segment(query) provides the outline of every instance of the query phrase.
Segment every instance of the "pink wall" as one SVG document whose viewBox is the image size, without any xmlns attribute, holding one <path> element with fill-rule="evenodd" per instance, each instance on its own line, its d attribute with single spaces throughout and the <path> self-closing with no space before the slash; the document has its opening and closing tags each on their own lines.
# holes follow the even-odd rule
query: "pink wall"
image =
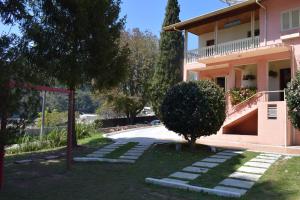
<svg viewBox="0 0 300 200">
<path fill-rule="evenodd" d="M 298 0 L 266 0 L 262 3 L 267 9 L 267 40 L 268 44 L 280 43 L 282 42 L 280 38 L 280 36 L 298 32 L 300 31 L 300 29 L 293 29 L 295 30 L 281 32 L 281 13 L 284 11 L 294 8 L 300 7 L 300 1 Z M 265 34 L 265 11 L 262 9 L 260 9 L 260 23 L 261 37 L 262 41 L 263 41 Z"/>
</svg>

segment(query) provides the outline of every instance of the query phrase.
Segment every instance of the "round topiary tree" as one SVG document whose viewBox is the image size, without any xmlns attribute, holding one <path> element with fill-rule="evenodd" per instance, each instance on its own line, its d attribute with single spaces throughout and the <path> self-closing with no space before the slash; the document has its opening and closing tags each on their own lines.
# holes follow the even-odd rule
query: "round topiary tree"
<svg viewBox="0 0 300 200">
<path fill-rule="evenodd" d="M 289 116 L 294 127 L 300 130 L 300 71 L 298 71 L 294 79 L 289 83 L 287 88 L 286 91 L 286 97 L 288 109 Z"/>
<path fill-rule="evenodd" d="M 192 82 L 182 82 L 169 89 L 165 97 L 161 106 L 162 121 L 168 129 L 173 131 L 183 136 L 190 144 L 192 149 L 194 148 L 196 139 L 202 136 L 208 136 L 216 133 L 221 127 L 226 117 L 225 110 L 225 94 L 223 90 L 213 82 L 205 80 Z"/>
</svg>

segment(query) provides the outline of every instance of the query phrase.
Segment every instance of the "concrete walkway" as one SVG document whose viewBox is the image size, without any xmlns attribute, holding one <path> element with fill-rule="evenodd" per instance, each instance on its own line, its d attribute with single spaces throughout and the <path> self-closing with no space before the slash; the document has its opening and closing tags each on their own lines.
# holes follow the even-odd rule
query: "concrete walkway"
<svg viewBox="0 0 300 200">
<path fill-rule="evenodd" d="M 124 131 L 108 136 L 107 137 L 116 141 L 117 142 L 132 142 L 147 143 L 151 143 L 170 142 L 183 141 L 182 137 L 175 133 L 166 129 L 164 126 L 154 126 L 156 127 L 143 128 L 131 130 L 128 130 Z"/>
</svg>

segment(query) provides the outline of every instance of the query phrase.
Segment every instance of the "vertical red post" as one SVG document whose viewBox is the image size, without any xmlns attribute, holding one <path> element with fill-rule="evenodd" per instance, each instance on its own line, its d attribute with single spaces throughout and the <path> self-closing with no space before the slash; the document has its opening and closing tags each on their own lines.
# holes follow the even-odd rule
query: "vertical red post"
<svg viewBox="0 0 300 200">
<path fill-rule="evenodd" d="M 67 139 L 67 169 L 71 169 L 72 161 L 72 146 L 73 128 L 73 119 L 74 113 L 73 115 L 74 109 L 73 102 L 74 94 L 74 90 L 71 90 L 69 94 L 69 98 L 68 113 L 68 122 Z"/>
<path fill-rule="evenodd" d="M 3 187 L 4 183 L 4 163 L 5 149 L 4 142 L 6 141 L 0 141 L 0 191 Z M 1 135 L 0 138 L 4 139 L 7 122 L 7 117 L 6 119 L 5 113 L 3 117 L 2 115 L 1 124 L 1 132 L 0 130 Z"/>
</svg>

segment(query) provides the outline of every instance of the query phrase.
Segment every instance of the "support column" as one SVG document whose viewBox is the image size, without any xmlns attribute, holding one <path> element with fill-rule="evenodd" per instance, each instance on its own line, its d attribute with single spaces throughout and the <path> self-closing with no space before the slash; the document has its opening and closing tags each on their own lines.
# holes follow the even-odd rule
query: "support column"
<svg viewBox="0 0 300 200">
<path fill-rule="evenodd" d="M 188 56 L 187 58 L 188 46 L 188 32 L 186 29 L 184 32 L 184 66 L 187 62 L 187 60 Z"/>
<path fill-rule="evenodd" d="M 268 62 L 265 60 L 259 60 L 257 64 L 257 90 L 260 91 L 268 91 Z"/>
<path fill-rule="evenodd" d="M 217 47 L 219 43 L 218 38 L 219 29 L 218 22 L 216 22 L 215 25 L 215 43 L 216 47 Z"/>
<path fill-rule="evenodd" d="M 254 41 L 255 33 L 255 11 L 251 11 L 251 33 L 252 41 Z"/>
</svg>

